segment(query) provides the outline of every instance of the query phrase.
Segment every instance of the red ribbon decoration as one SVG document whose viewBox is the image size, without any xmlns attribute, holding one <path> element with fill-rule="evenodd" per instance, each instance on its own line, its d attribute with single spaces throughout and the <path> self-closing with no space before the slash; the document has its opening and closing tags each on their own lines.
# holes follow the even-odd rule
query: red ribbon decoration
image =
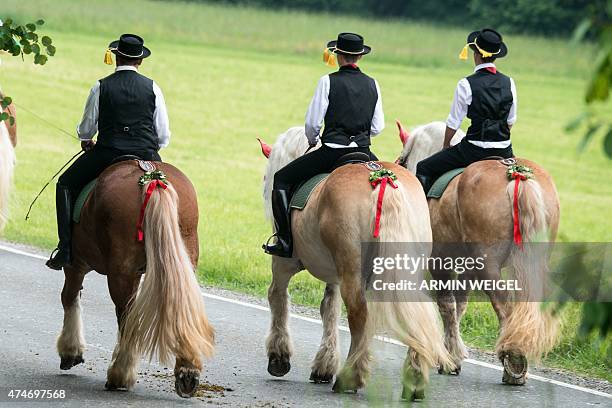
<svg viewBox="0 0 612 408">
<path fill-rule="evenodd" d="M 139 242 L 142 242 L 144 238 L 144 233 L 142 229 L 143 224 L 144 220 L 145 211 L 152 194 L 156 187 L 160 187 L 165 190 L 168 186 L 162 181 L 157 179 L 153 179 L 148 185 L 143 203 L 141 207 L 138 221 L 137 226 L 137 238 Z"/>
<path fill-rule="evenodd" d="M 519 191 L 519 184 L 521 180 L 527 180 L 526 176 L 518 172 L 514 172 L 511 177 L 515 180 L 514 192 L 513 209 L 513 235 L 515 244 L 519 247 L 522 247 L 522 235 L 520 230 L 519 213 L 518 195 Z"/>
<path fill-rule="evenodd" d="M 392 178 L 388 176 L 384 176 L 386 177 L 379 178 L 371 182 L 371 185 L 375 188 L 379 184 L 381 184 L 378 195 L 375 221 L 375 225 L 373 235 L 374 238 L 378 238 L 380 233 L 380 221 L 382 213 L 382 207 L 385 190 L 388 182 L 396 190 L 398 187 L 394 182 Z"/>
<path fill-rule="evenodd" d="M 496 67 L 485 67 L 486 70 L 493 74 L 496 74 L 497 70 L 496 71 Z"/>
</svg>

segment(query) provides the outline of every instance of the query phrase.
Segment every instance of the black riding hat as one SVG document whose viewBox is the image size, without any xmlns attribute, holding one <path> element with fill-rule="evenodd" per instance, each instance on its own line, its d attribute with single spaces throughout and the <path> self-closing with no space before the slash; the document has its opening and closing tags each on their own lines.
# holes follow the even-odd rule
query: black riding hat
<svg viewBox="0 0 612 408">
<path fill-rule="evenodd" d="M 482 55 L 484 51 L 491 54 L 496 58 L 501 58 L 507 55 L 507 47 L 503 41 L 501 34 L 492 29 L 486 28 L 479 31 L 475 31 L 469 34 L 467 38 L 467 43 L 473 51 L 478 52 Z"/>
<path fill-rule="evenodd" d="M 124 58 L 133 59 L 147 58 L 152 53 L 149 49 L 143 45 L 144 41 L 141 37 L 134 34 L 121 34 L 120 39 L 110 43 L 108 47 L 111 52 Z"/>
<path fill-rule="evenodd" d="M 361 35 L 353 33 L 339 33 L 337 40 L 331 41 L 327 44 L 327 48 L 332 52 L 337 54 L 354 55 L 365 55 L 371 52 L 371 47 L 364 45 L 364 40 Z"/>
</svg>

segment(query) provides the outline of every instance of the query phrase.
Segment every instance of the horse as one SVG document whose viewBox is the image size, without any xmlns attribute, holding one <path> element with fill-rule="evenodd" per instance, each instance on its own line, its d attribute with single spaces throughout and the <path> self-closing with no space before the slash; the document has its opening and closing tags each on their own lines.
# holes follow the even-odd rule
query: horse
<svg viewBox="0 0 612 408">
<path fill-rule="evenodd" d="M 266 340 L 269 373 L 280 378 L 289 372 L 293 347 L 287 323 L 289 307 L 288 286 L 290 279 L 304 268 L 314 277 L 326 283 L 320 309 L 323 325 L 323 334 L 320 347 L 312 363 L 310 380 L 316 383 L 330 383 L 336 375 L 332 390 L 338 393 L 365 387 L 369 374 L 369 344 L 376 331 L 384 330 L 409 347 L 402 371 L 402 398 L 410 400 L 423 399 L 430 369 L 439 363 L 445 367 L 452 367 L 451 359 L 444 346 L 442 332 L 435 306 L 429 298 L 419 302 L 403 302 L 396 297 L 384 302 L 373 301 L 366 293 L 366 282 L 361 273 L 361 242 L 425 242 L 431 249 L 431 231 L 426 200 L 417 179 L 403 168 L 392 163 L 382 162 L 383 166 L 397 174 L 397 189 L 387 188 L 382 207 L 379 238 L 372 239 L 374 216 L 380 187 L 372 188 L 369 181 L 370 170 L 362 164 L 347 164 L 337 168 L 313 190 L 304 209 L 291 213 L 294 244 L 294 258 L 272 257 L 272 281 L 268 291 L 271 319 L 270 330 Z M 266 215 L 271 216 L 271 189 L 275 172 L 304 153 L 309 148 L 303 127 L 294 127 L 279 136 L 272 148 L 260 140 L 262 151 L 268 158 L 263 185 L 263 191 Z M 338 330 L 337 326 L 340 296 L 346 307 L 351 339 L 351 345 L 344 367 L 339 371 Z M 378 256 L 386 256 L 382 248 Z"/>
<path fill-rule="evenodd" d="M 100 175 L 94 188 L 85 201 L 80 220 L 73 228 L 73 260 L 70 266 L 64 267 L 65 281 L 61 296 L 64 313 L 63 328 L 57 340 L 57 348 L 61 361 L 60 368 L 66 370 L 83 362 L 83 353 L 85 348 L 79 300 L 85 275 L 92 270 L 106 276 L 110 295 L 114 303 L 118 325 L 118 338 L 107 373 L 106 390 L 132 389 L 136 381 L 138 360 L 143 353 L 151 360 L 156 355 L 163 364 L 170 364 L 171 356 L 176 358 L 174 371 L 176 393 L 182 397 L 191 397 L 196 390 L 203 365 L 202 356 L 211 357 L 214 346 L 214 330 L 208 322 L 202 297 L 195 273 L 199 252 L 197 228 L 198 220 L 197 196 L 193 186 L 187 177 L 175 167 L 167 163 L 151 162 L 167 176 L 167 181 L 140 179 L 144 172 L 134 159 L 113 164 Z M 140 213 L 144 224 L 137 237 Z"/>
<path fill-rule="evenodd" d="M 537 286 L 546 280 L 547 271 L 546 262 L 532 253 L 538 251 L 535 244 L 520 246 L 513 242 L 513 232 L 519 227 L 526 242 L 554 242 L 559 225 L 560 207 L 556 186 L 548 172 L 533 161 L 517 158 L 517 162 L 533 169 L 535 178 L 520 181 L 517 200 L 515 204 L 515 180 L 507 181 L 507 166 L 496 160 L 483 160 L 472 164 L 450 182 L 441 198 L 428 200 L 433 233 L 433 254 L 458 257 L 473 256 L 475 248 L 495 248 L 487 254 L 484 268 L 464 274 L 465 280 L 499 280 L 503 266 L 508 268 L 525 292 L 519 300 L 510 301 L 504 294 L 496 290 L 485 291 L 498 317 L 500 331 L 495 350 L 504 367 L 502 383 L 522 385 L 526 382 L 528 360 L 537 361 L 555 346 L 558 336 L 558 322 L 549 309 L 541 310 L 542 288 Z M 451 373 L 459 374 L 462 360 L 468 356 L 459 332 L 459 325 L 467 305 L 469 290 L 438 290 L 437 301 L 445 330 L 445 344 L 457 368 Z M 397 121 L 403 149 L 396 163 L 415 173 L 417 163 L 442 149 L 446 124 L 442 122 L 433 122 L 416 128 L 410 133 Z M 433 268 L 432 275 L 436 279 L 449 280 L 453 271 Z M 450 144 L 458 144 L 466 134 L 459 129 Z M 513 211 L 518 208 L 519 221 L 514 222 Z M 453 246 L 458 243 L 468 243 L 469 247 Z"/>
<path fill-rule="evenodd" d="M 13 175 L 16 158 L 14 149 L 16 145 L 17 141 L 16 112 L 13 103 L 3 109 L 0 105 L 0 113 L 6 111 L 13 119 L 12 125 L 9 120 L 0 121 L 0 232 L 3 230 L 8 220 L 9 195 L 12 184 Z M 0 90 L 0 101 L 4 96 Z"/>
</svg>

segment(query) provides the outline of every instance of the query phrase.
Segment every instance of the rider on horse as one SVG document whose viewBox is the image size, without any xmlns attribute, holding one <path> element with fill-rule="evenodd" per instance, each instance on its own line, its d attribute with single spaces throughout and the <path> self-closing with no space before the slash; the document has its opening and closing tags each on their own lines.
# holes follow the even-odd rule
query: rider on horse
<svg viewBox="0 0 612 408">
<path fill-rule="evenodd" d="M 289 208 L 290 192 L 297 184 L 318 174 L 330 172 L 338 159 L 346 153 L 360 152 L 367 154 L 371 160 L 378 160 L 370 150 L 370 137 L 378 134 L 384 129 L 384 118 L 380 89 L 377 81 L 361 72 L 357 64 L 361 57 L 369 53 L 372 49 L 364 44 L 363 36 L 351 33 L 340 33 L 336 41 L 328 42 L 325 52 L 325 59 L 329 66 L 333 64 L 333 52 L 337 55 L 339 70 L 320 79 L 316 90 L 306 115 L 305 131 L 310 147 L 316 146 L 320 137 L 322 144 L 320 148 L 293 161 L 275 174 L 272 195 L 272 208 L 277 228 L 275 244 L 262 246 L 266 253 L 283 257 L 292 257 L 292 245 Z M 319 136 L 324 122 L 323 134 Z"/>
<path fill-rule="evenodd" d="M 514 157 L 510 137 L 510 129 L 516 121 L 517 101 L 515 85 L 513 79 L 497 71 L 494 61 L 505 56 L 508 50 L 499 33 L 491 29 L 484 29 L 470 33 L 466 44 L 460 55 L 460 59 L 467 59 L 468 46 L 473 50 L 475 67 L 473 74 L 460 80 L 455 91 L 454 99 L 446 123 L 446 129 L 443 150 L 418 163 L 416 175 L 427 193 L 436 179 L 446 172 L 456 168 L 465 167 L 474 162 L 492 156 L 507 158 Z M 452 148 L 449 143 L 466 115 L 472 121 L 464 139 Z"/>
<path fill-rule="evenodd" d="M 157 150 L 168 145 L 170 136 L 168 117 L 163 95 L 160 89 L 154 81 L 138 73 L 138 68 L 144 59 L 151 54 L 141 37 L 131 34 L 123 34 L 119 40 L 110 43 L 105 58 L 105 63 L 112 64 L 111 52 L 116 55 L 116 68 L 114 73 L 98 81 L 92 88 L 86 103 L 83 117 L 77 131 L 84 153 L 61 175 L 56 186 L 56 203 L 59 244 L 46 265 L 50 268 L 58 270 L 71 263 L 71 239 L 72 227 L 71 223 L 73 207 L 78 194 L 85 185 L 96 178 L 120 156 L 133 155 L 145 160 L 162 161 Z M 98 132 L 97 143 L 92 139 Z"/>
</svg>

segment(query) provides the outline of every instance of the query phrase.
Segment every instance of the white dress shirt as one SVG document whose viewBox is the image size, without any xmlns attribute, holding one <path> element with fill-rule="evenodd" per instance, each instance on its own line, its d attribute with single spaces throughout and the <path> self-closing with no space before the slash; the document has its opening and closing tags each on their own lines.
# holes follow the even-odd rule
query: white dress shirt
<svg viewBox="0 0 612 408">
<path fill-rule="evenodd" d="M 90 140 L 95 136 L 98 131 L 99 106 L 100 84 L 98 80 L 91 90 L 85 106 L 83 117 L 80 124 L 77 127 L 77 132 L 79 139 L 85 141 Z M 169 121 L 163 93 L 157 84 L 153 80 L 153 91 L 155 95 L 154 127 L 159 141 L 160 148 L 166 147 L 169 143 L 171 133 L 169 127 Z M 119 71 L 130 70 L 137 71 L 137 68 L 133 66 L 123 65 L 117 67 L 115 71 Z"/>
<path fill-rule="evenodd" d="M 318 85 L 306 114 L 305 123 L 305 132 L 309 142 L 311 145 L 316 144 L 319 138 L 329 104 L 330 80 L 329 75 L 325 75 L 319 80 Z M 378 97 L 371 125 L 371 137 L 378 135 L 385 128 L 384 119 L 384 115 L 382 107 L 382 99 L 380 89 L 376 80 L 374 80 Z M 351 142 L 349 145 L 345 145 L 333 143 L 325 143 L 326 146 L 333 148 L 346 148 L 359 147 L 355 142 Z"/>
<path fill-rule="evenodd" d="M 463 77 L 458 83 L 455 92 L 449 115 L 445 124 L 450 128 L 455 130 L 460 127 L 463 120 L 467 116 L 468 107 L 472 101 L 472 92 L 468 79 Z M 516 122 L 517 116 L 517 106 L 518 100 L 514 80 L 510 78 L 511 91 L 513 99 L 507 120 L 508 125 L 512 125 Z M 480 147 L 487 148 L 504 148 L 510 146 L 511 142 L 510 140 L 496 142 L 478 141 L 469 140 L 469 142 Z M 495 67 L 494 63 L 483 63 L 475 67 L 474 72 L 489 67 Z"/>
</svg>

